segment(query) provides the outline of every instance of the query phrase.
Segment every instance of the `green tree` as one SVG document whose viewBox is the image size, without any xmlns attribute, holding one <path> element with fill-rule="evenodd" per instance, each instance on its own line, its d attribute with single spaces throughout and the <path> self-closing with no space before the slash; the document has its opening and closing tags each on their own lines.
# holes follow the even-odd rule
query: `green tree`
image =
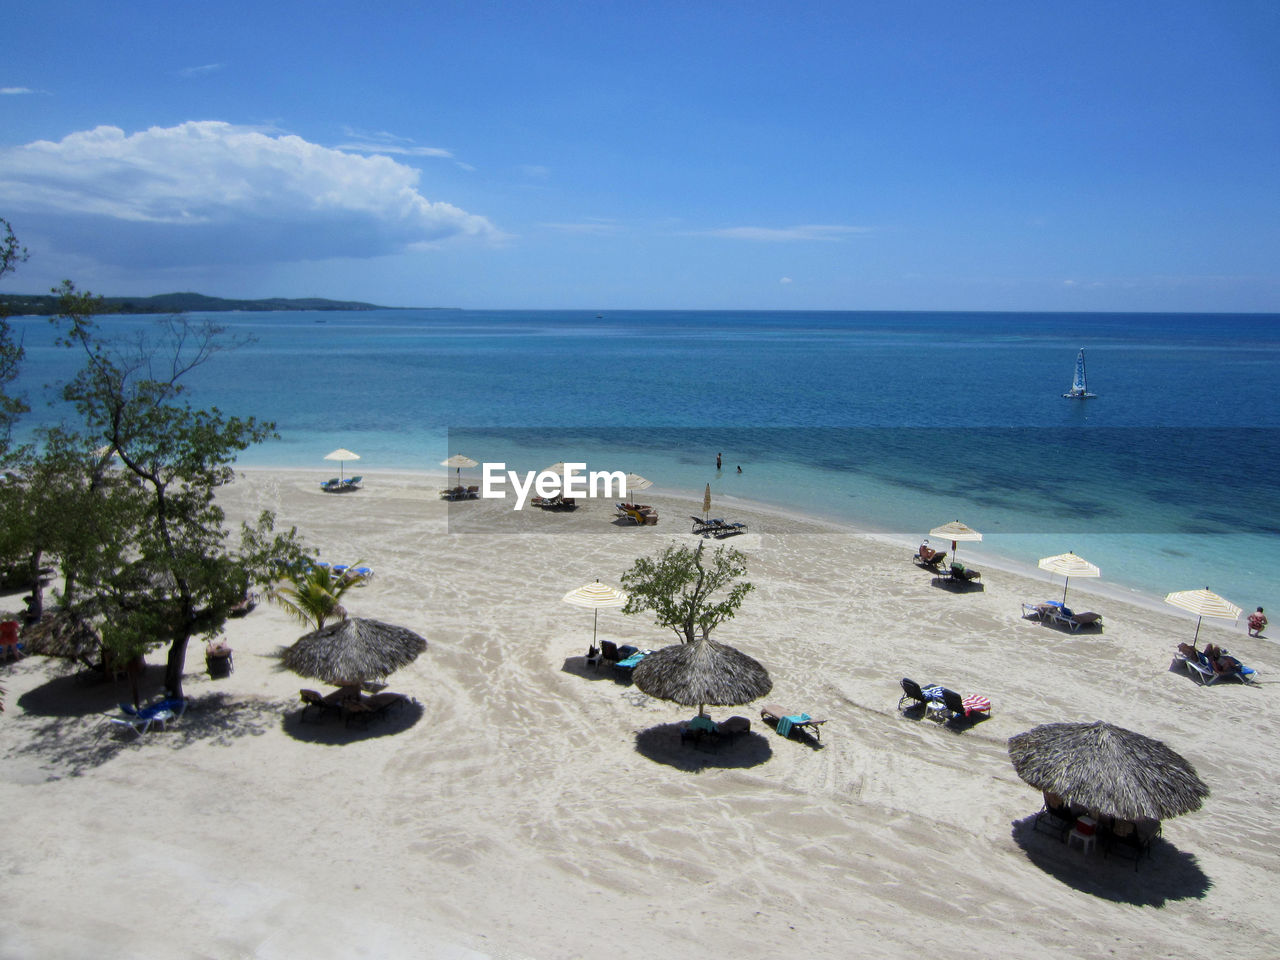
<svg viewBox="0 0 1280 960">
<path fill-rule="evenodd" d="M 98 567 L 78 585 L 80 602 L 95 607 L 112 625 L 105 643 L 124 655 L 168 643 L 165 683 L 171 696 L 181 696 L 186 652 L 191 637 L 216 635 L 249 585 L 268 585 L 274 572 L 268 558 L 301 556 L 295 532 L 272 534 L 269 514 L 242 533 L 242 550 L 228 548 L 223 512 L 214 500 L 216 489 L 232 480 L 235 454 L 274 435 L 274 424 L 194 408 L 185 400 L 183 378 L 230 344 L 216 325 L 172 317 L 159 321 L 159 340 L 144 337 L 122 346 L 101 338 L 92 319 L 100 302 L 66 282 L 61 289 L 63 311 L 53 322 L 59 326 L 59 343 L 82 351 L 85 365 L 62 392 L 82 416 L 88 435 L 114 452 L 126 477 L 141 490 L 143 505 L 128 529 L 114 531 L 126 548 L 116 562 Z"/>
<path fill-rule="evenodd" d="M 693 642 L 699 629 L 704 637 L 719 624 L 732 618 L 753 586 L 748 582 L 734 582 L 746 575 L 746 556 L 737 550 L 720 545 L 705 564 L 701 542 L 695 550 L 685 546 L 670 545 L 655 558 L 639 557 L 632 568 L 622 575 L 621 582 L 630 595 L 622 611 L 630 615 L 652 610 L 657 625 L 672 629 L 683 643 Z M 712 595 L 726 587 L 730 590 L 723 599 L 713 602 Z"/>
<path fill-rule="evenodd" d="M 21 343 L 15 340 L 5 313 L 0 308 L 0 456 L 6 455 L 10 443 L 12 427 L 19 417 L 28 410 L 21 398 L 11 395 L 9 389 L 18 374 L 24 353 Z M 28 260 L 27 250 L 20 246 L 8 221 L 0 217 L 0 280 L 15 270 L 18 264 Z"/>
<path fill-rule="evenodd" d="M 270 599 L 278 604 L 283 610 L 308 627 L 313 624 L 316 630 L 322 629 L 328 620 L 335 617 L 346 617 L 346 612 L 341 603 L 341 598 L 349 589 L 364 582 L 363 578 L 352 575 L 334 577 L 326 566 L 304 565 L 285 577 L 287 584 L 277 584 L 269 593 Z"/>
</svg>

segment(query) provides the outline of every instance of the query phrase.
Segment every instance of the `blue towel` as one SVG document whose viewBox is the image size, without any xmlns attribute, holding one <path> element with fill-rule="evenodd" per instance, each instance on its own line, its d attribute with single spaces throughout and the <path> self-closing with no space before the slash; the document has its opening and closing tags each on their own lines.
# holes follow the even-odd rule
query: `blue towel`
<svg viewBox="0 0 1280 960">
<path fill-rule="evenodd" d="M 704 730 L 710 732 L 714 732 L 718 731 L 718 726 L 710 717 L 704 714 L 700 714 L 691 719 L 687 724 L 688 730 Z"/>
<path fill-rule="evenodd" d="M 633 668 L 644 658 L 645 654 L 638 652 L 617 662 L 616 666 L 622 668 Z"/>
<path fill-rule="evenodd" d="M 785 737 L 789 736 L 793 725 L 799 725 L 809 722 L 812 718 L 806 713 L 802 713 L 797 715 L 787 715 L 780 718 L 777 723 L 777 733 Z"/>
</svg>

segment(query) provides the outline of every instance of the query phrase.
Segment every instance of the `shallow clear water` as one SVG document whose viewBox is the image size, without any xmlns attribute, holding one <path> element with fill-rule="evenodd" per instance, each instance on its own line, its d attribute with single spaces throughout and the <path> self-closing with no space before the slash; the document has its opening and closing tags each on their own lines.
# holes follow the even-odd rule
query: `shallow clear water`
<svg viewBox="0 0 1280 960">
<path fill-rule="evenodd" d="M 431 469 L 454 451 L 528 471 L 561 460 L 585 460 L 591 469 L 633 470 L 665 490 L 752 498 L 885 531 L 916 535 L 955 517 L 984 533 L 985 541 L 961 549 L 977 562 L 986 550 L 1026 561 L 1071 549 L 1100 564 L 1105 579 L 1155 594 L 1207 585 L 1243 606 L 1265 604 L 1275 589 L 1268 562 L 1280 538 L 1280 406 L 1272 395 L 1280 369 L 1280 318 L 1274 315 L 624 312 L 603 316 L 580 312 L 379 311 L 367 313 L 214 314 L 209 317 L 254 343 L 217 356 L 190 379 L 192 402 L 275 420 L 282 438 L 245 453 L 240 463 L 333 469 L 323 454 L 342 445 L 362 455 L 345 470 Z M 54 347 L 46 320 L 17 318 L 29 354 L 22 379 L 30 394 L 75 369 L 75 355 Z M 1085 348 L 1093 401 L 1064 400 L 1079 348 Z M 128 334 L 151 325 L 149 318 L 103 318 L 102 325 Z M 41 406 L 28 424 L 56 413 Z M 725 470 L 715 471 L 715 453 L 724 453 Z"/>
</svg>

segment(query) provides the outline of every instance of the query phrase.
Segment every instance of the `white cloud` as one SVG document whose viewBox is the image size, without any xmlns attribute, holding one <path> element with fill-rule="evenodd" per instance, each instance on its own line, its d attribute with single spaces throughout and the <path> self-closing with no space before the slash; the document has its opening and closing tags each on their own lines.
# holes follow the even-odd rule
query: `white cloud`
<svg viewBox="0 0 1280 960">
<path fill-rule="evenodd" d="M 851 235 L 870 233 L 872 228 L 841 225 L 802 225 L 783 228 L 776 228 L 748 226 L 699 231 L 699 235 L 703 235 L 760 242 L 836 241 Z"/>
<path fill-rule="evenodd" d="M 388 144 L 351 142 L 337 145 L 334 149 L 346 151 L 374 154 L 391 154 L 413 156 L 421 156 L 447 158 L 452 159 L 454 155 L 446 149 L 430 147 L 412 147 Z"/>
<path fill-rule="evenodd" d="M 32 94 L 36 92 L 30 88 L 22 87 L 2 87 L 0 90 L 0 95 L 13 95 Z"/>
<path fill-rule="evenodd" d="M 784 285 L 788 285 L 793 283 L 793 278 L 785 276 L 780 278 L 779 283 Z"/>
<path fill-rule="evenodd" d="M 187 79 L 195 78 L 211 74 L 223 70 L 225 63 L 213 63 L 203 65 L 186 68 L 178 71 L 178 76 Z"/>
<path fill-rule="evenodd" d="M 361 156 L 315 144 L 293 135 L 275 135 L 218 121 L 191 122 L 168 128 L 156 127 L 129 135 L 111 125 L 71 134 L 57 142 L 39 141 L 0 151 L 0 207 L 40 215 L 43 228 L 58 249 L 89 255 L 104 262 L 167 266 L 203 263 L 283 262 L 334 257 L 369 258 L 463 237 L 497 241 L 503 236 L 488 220 L 444 202 L 427 200 L 419 191 L 420 172 L 385 156 Z"/>
</svg>

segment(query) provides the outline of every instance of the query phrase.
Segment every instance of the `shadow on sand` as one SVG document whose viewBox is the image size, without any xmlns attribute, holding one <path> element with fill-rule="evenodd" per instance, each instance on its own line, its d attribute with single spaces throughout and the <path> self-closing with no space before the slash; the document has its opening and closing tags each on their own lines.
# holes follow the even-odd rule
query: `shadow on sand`
<svg viewBox="0 0 1280 960">
<path fill-rule="evenodd" d="M 990 713 L 975 713 L 968 716 L 953 716 L 946 720 L 941 722 L 930 719 L 930 723 L 935 724 L 953 733 L 962 733 L 990 719 Z M 922 703 L 915 702 L 900 708 L 901 717 L 916 721 L 923 721 L 926 717 L 926 706 Z"/>
<path fill-rule="evenodd" d="M 689 772 L 699 772 L 706 769 L 736 769 L 752 767 L 768 761 L 773 754 L 768 738 L 751 730 L 730 740 L 699 744 L 681 741 L 682 721 L 655 726 L 636 733 L 636 750 L 643 756 L 655 762 Z"/>
<path fill-rule="evenodd" d="M 399 734 L 417 724 L 425 714 L 424 705 L 415 699 L 404 701 L 388 709 L 384 715 L 368 719 L 364 724 L 356 721 L 349 724 L 340 717 L 332 715 L 316 716 L 314 710 L 308 712 L 304 721 L 302 709 L 288 710 L 281 720 L 282 730 L 297 741 L 335 746 Z"/>
<path fill-rule="evenodd" d="M 1178 850 L 1173 844 L 1158 836 L 1152 841 L 1150 853 L 1137 862 L 1119 857 L 1104 857 L 1101 851 L 1085 855 L 1077 848 L 1071 848 L 1049 835 L 1034 831 L 1035 815 L 1012 823 L 1012 838 L 1032 863 L 1061 882 L 1082 892 L 1116 902 L 1139 906 L 1162 907 L 1169 901 L 1204 898 L 1213 882 L 1201 869 L 1195 856 Z"/>
<path fill-rule="evenodd" d="M 116 707 L 120 699 L 112 684 L 106 684 L 84 703 L 71 696 L 66 703 L 54 704 L 48 700 L 52 695 L 44 688 L 75 678 L 59 678 L 24 695 L 20 701 L 30 698 L 39 710 L 28 709 L 23 721 L 31 725 L 30 741 L 10 755 L 34 759 L 50 779 L 79 775 L 104 764 L 125 749 L 177 748 L 200 741 L 226 746 L 242 737 L 261 735 L 274 723 L 284 706 L 280 701 L 236 700 L 219 691 L 188 699 L 185 713 L 161 728 L 157 726 L 138 737 L 130 728 L 105 722 L 106 714 L 120 714 Z"/>
<path fill-rule="evenodd" d="M 610 681 L 619 686 L 632 686 L 632 681 L 630 670 L 620 670 L 607 663 L 602 663 L 598 669 L 587 664 L 587 658 L 583 656 L 572 656 L 565 658 L 562 667 L 562 672 L 577 676 L 589 681 Z"/>
<path fill-rule="evenodd" d="M 946 576 L 939 575 L 932 578 L 932 585 L 937 588 L 944 589 L 954 593 L 985 592 L 985 585 L 979 580 L 972 580 L 962 581 Z"/>
<path fill-rule="evenodd" d="M 128 679 L 113 680 L 106 677 L 101 671 L 71 667 L 68 663 L 65 668 L 70 671 L 29 690 L 17 699 L 16 704 L 28 715 L 52 718 L 74 718 L 90 716 L 115 709 L 119 703 L 133 700 Z M 148 664 L 138 684 L 146 701 L 163 692 L 165 669 L 164 664 Z"/>
</svg>

